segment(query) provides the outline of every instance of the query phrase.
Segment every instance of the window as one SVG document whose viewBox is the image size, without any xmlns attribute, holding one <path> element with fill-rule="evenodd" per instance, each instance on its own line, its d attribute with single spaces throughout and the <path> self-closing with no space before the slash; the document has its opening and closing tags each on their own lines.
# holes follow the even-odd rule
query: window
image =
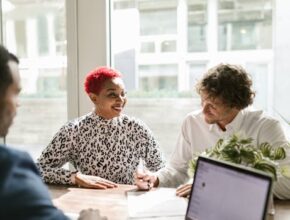
<svg viewBox="0 0 290 220">
<path fill-rule="evenodd" d="M 188 42 L 188 52 L 195 52 L 206 51 L 207 49 L 207 1 L 201 1 L 189 0 L 188 3 L 188 38 L 187 36 Z"/>
<path fill-rule="evenodd" d="M 187 113 L 200 107 L 200 101 L 193 88 L 195 82 L 207 69 L 220 62 L 239 64 L 245 67 L 252 75 L 257 95 L 254 105 L 267 111 L 276 116 L 281 115 L 290 122 L 290 104 L 285 94 L 289 93 L 290 86 L 287 74 L 290 68 L 289 57 L 289 45 L 290 31 L 285 27 L 289 26 L 289 11 L 290 5 L 289 1 L 263 0 L 253 1 L 231 0 L 111 0 L 110 27 L 110 40 L 111 65 L 123 73 L 129 99 L 126 113 L 139 118 L 146 122 L 155 134 L 167 157 L 174 148 L 181 123 Z M 42 6 L 43 1 L 14 1 L 2 0 L 3 20 L 2 18 L 3 43 L 13 52 L 19 56 L 23 89 L 21 96 L 21 105 L 14 123 L 7 138 L 7 143 L 27 148 L 35 155 L 38 155 L 51 139 L 53 135 L 67 120 L 67 98 L 66 33 L 65 0 L 45 1 L 46 7 Z M 87 63 L 104 64 L 103 48 L 98 57 L 103 58 L 99 63 L 90 60 L 85 56 L 77 57 L 82 65 L 75 71 L 83 75 L 89 68 Z M 78 45 L 82 54 L 92 54 L 84 36 Z M 91 107 L 80 92 L 75 92 L 83 102 L 79 106 L 80 112 Z M 103 27 L 102 19 L 92 19 L 89 27 Z M 95 1 L 91 7 L 102 5 L 101 12 L 106 11 L 104 1 Z M 81 24 L 87 25 L 86 13 L 79 13 Z M 99 40 L 93 45 L 107 45 Z M 100 35 L 107 31 L 102 29 Z M 81 31 L 77 36 L 83 36 Z M 87 103 L 90 107 L 86 108 Z"/>
<path fill-rule="evenodd" d="M 220 62 L 242 65 L 252 75 L 254 88 L 257 92 L 254 103 L 255 107 L 263 109 L 276 116 L 274 108 L 290 121 L 290 105 L 275 98 L 278 94 L 283 95 L 290 86 L 286 74 L 290 68 L 288 58 L 289 41 L 285 38 L 290 36 L 284 28 L 289 26 L 289 14 L 281 2 L 273 0 L 246 1 L 242 0 L 203 0 L 199 1 L 191 0 L 141 0 L 135 1 L 111 0 L 111 46 L 112 66 L 120 70 L 123 74 L 129 97 L 127 113 L 135 116 L 145 121 L 153 131 L 168 156 L 174 147 L 182 120 L 188 112 L 199 108 L 199 98 L 194 89 L 195 82 L 211 67 Z M 131 27 L 127 34 L 119 29 L 125 25 Z"/>
<path fill-rule="evenodd" d="M 40 15 L 37 19 L 37 29 L 38 37 L 37 42 L 39 42 L 38 47 L 38 54 L 42 56 L 48 55 L 49 51 L 48 45 L 48 35 L 49 37 L 48 30 L 48 26 L 46 17 L 42 15 Z"/>
<path fill-rule="evenodd" d="M 226 0 L 219 0 L 218 18 L 219 26 L 219 50 L 239 50 L 262 49 L 270 49 L 272 46 L 272 0 L 245 1 L 241 0 L 236 1 Z"/>
<path fill-rule="evenodd" d="M 140 65 L 139 68 L 140 88 L 138 88 L 142 91 L 161 91 L 159 90 L 168 91 L 176 91 L 177 89 L 177 65 L 171 64 L 173 65 Z"/>
<path fill-rule="evenodd" d="M 200 80 L 205 72 L 206 67 L 206 63 L 190 63 L 189 66 L 189 73 L 188 88 L 193 90 L 194 89 L 193 86 L 194 85 Z"/>
<path fill-rule="evenodd" d="M 2 1 L 3 15 L 2 25 L 3 33 L 3 42 L 6 47 L 20 58 L 20 69 L 22 89 L 20 97 L 20 105 L 17 115 L 6 139 L 7 144 L 28 150 L 34 158 L 38 157 L 42 150 L 50 141 L 55 133 L 67 120 L 66 77 L 66 47 L 65 4 L 65 0 L 41 1 L 7 1 Z"/>
<path fill-rule="evenodd" d="M 158 8 L 154 7 L 158 4 L 153 4 L 148 1 L 148 8 L 144 2 L 144 9 L 140 7 L 140 34 L 141 36 L 152 35 L 161 35 L 172 34 L 176 34 L 177 30 L 176 17 L 176 8 Z"/>
<path fill-rule="evenodd" d="M 161 45 L 161 52 L 176 52 L 176 41 L 174 40 L 167 40 L 166 42 L 166 40 L 162 42 Z"/>
<path fill-rule="evenodd" d="M 154 53 L 155 51 L 155 43 L 153 42 L 142 42 L 141 45 L 141 51 L 139 52 L 144 53 Z"/>
<path fill-rule="evenodd" d="M 266 109 L 264 110 L 270 109 L 273 104 L 269 98 L 272 95 L 270 94 L 272 89 L 270 84 L 269 83 L 268 64 L 260 63 L 247 63 L 246 66 L 247 71 L 250 73 L 253 81 L 253 87 L 256 92 L 255 102 L 255 106 L 260 109 Z"/>
<path fill-rule="evenodd" d="M 11 31 L 14 31 L 15 33 L 15 40 L 17 43 L 16 48 L 17 54 L 18 54 L 23 57 L 27 57 L 27 47 L 26 43 L 27 39 L 26 34 L 26 22 L 22 20 L 15 20 L 14 24 L 14 28 L 13 29 L 12 23 L 7 22 L 7 27 L 8 29 L 10 24 L 12 27 Z"/>
</svg>

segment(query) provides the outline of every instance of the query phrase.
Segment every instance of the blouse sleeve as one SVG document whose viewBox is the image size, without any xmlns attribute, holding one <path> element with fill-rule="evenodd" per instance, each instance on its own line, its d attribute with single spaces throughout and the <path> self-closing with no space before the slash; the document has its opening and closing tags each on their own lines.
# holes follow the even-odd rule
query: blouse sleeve
<svg viewBox="0 0 290 220">
<path fill-rule="evenodd" d="M 144 156 L 146 166 L 150 171 L 155 172 L 164 167 L 165 163 L 165 160 L 159 145 L 155 138 L 154 137 L 150 129 L 143 123 L 140 123 L 141 127 L 139 137 L 141 137 L 141 141 L 140 145 L 143 152 L 142 153 Z"/>
<path fill-rule="evenodd" d="M 54 184 L 68 184 L 72 185 L 71 175 L 77 171 L 70 171 L 61 167 L 66 163 L 72 161 L 74 149 L 75 136 L 74 125 L 71 123 L 66 124 L 68 125 L 63 126 L 55 136 L 48 146 L 46 147 L 37 161 L 37 164 L 43 180 L 44 182 Z"/>
<path fill-rule="evenodd" d="M 158 171 L 157 174 L 159 181 L 159 186 L 164 187 L 177 187 L 181 184 L 183 184 L 187 182 L 189 178 L 187 171 L 188 169 L 188 163 L 192 157 L 193 153 L 191 145 L 189 140 L 190 130 L 191 132 L 189 118 L 187 117 L 183 122 L 180 133 L 177 140 L 177 143 L 173 152 L 172 153 L 169 161 L 164 168 Z"/>
</svg>

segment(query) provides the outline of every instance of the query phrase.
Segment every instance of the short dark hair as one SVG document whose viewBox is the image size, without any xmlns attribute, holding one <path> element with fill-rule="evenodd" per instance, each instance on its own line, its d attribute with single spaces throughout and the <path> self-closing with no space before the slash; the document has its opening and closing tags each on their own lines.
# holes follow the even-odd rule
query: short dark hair
<svg viewBox="0 0 290 220">
<path fill-rule="evenodd" d="M 208 70 L 208 71 L 201 80 L 197 83 L 196 88 L 198 93 L 204 92 L 208 94 L 210 98 L 220 98 L 223 103 L 228 106 L 232 108 L 242 109 L 252 104 L 256 93 L 252 89 L 252 81 L 249 74 L 247 73 L 245 69 L 238 65 L 220 64 L 216 66 Z"/>
<path fill-rule="evenodd" d="M 9 60 L 10 61 L 13 61 L 19 64 L 19 61 L 17 57 L 13 54 L 8 51 L 4 46 L 0 45 L 0 94 L 2 95 L 6 93 L 6 89 L 10 86 L 9 85 L 13 83 L 13 80 L 10 69 L 8 65 Z"/>
<path fill-rule="evenodd" d="M 85 90 L 87 94 L 91 93 L 98 94 L 101 90 L 105 81 L 113 78 L 120 77 L 122 76 L 120 72 L 114 69 L 108 67 L 102 66 L 91 71 L 87 74 L 84 85 Z"/>
</svg>

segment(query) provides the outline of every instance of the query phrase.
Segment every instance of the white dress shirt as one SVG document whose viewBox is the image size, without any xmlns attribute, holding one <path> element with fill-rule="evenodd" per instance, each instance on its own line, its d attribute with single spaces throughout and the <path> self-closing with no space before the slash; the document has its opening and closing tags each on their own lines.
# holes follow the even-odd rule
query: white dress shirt
<svg viewBox="0 0 290 220">
<path fill-rule="evenodd" d="M 222 131 L 217 124 L 209 124 L 205 122 L 204 117 L 201 111 L 189 113 L 183 122 L 181 129 L 181 132 L 178 138 L 176 146 L 166 167 L 157 172 L 157 175 L 159 179 L 159 186 L 168 187 L 175 187 L 188 181 L 188 165 L 193 156 L 202 152 L 206 149 L 213 147 L 220 138 L 227 138 L 237 133 L 246 138 L 250 137 L 253 138 L 253 145 L 257 146 L 262 143 L 267 142 L 276 147 L 281 146 L 285 147 L 288 143 L 286 136 L 279 122 L 271 117 L 264 115 L 262 111 L 246 109 L 240 111 L 233 121 L 226 126 L 226 131 Z M 275 196 L 281 199 L 290 198 L 290 180 L 278 175 L 278 181 L 274 182 L 273 192 Z M 288 147 L 287 149 L 287 158 L 280 164 L 290 164 L 290 152 Z"/>
</svg>

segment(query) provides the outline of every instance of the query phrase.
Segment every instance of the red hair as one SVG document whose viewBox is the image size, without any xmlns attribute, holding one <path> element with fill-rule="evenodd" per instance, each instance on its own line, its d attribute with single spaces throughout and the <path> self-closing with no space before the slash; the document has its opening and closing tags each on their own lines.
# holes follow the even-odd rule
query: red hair
<svg viewBox="0 0 290 220">
<path fill-rule="evenodd" d="M 84 88 L 87 94 L 91 93 L 98 94 L 101 90 L 103 85 L 106 80 L 122 76 L 121 73 L 116 70 L 113 69 L 108 67 L 99 67 L 89 72 L 86 77 L 84 85 Z"/>
</svg>

